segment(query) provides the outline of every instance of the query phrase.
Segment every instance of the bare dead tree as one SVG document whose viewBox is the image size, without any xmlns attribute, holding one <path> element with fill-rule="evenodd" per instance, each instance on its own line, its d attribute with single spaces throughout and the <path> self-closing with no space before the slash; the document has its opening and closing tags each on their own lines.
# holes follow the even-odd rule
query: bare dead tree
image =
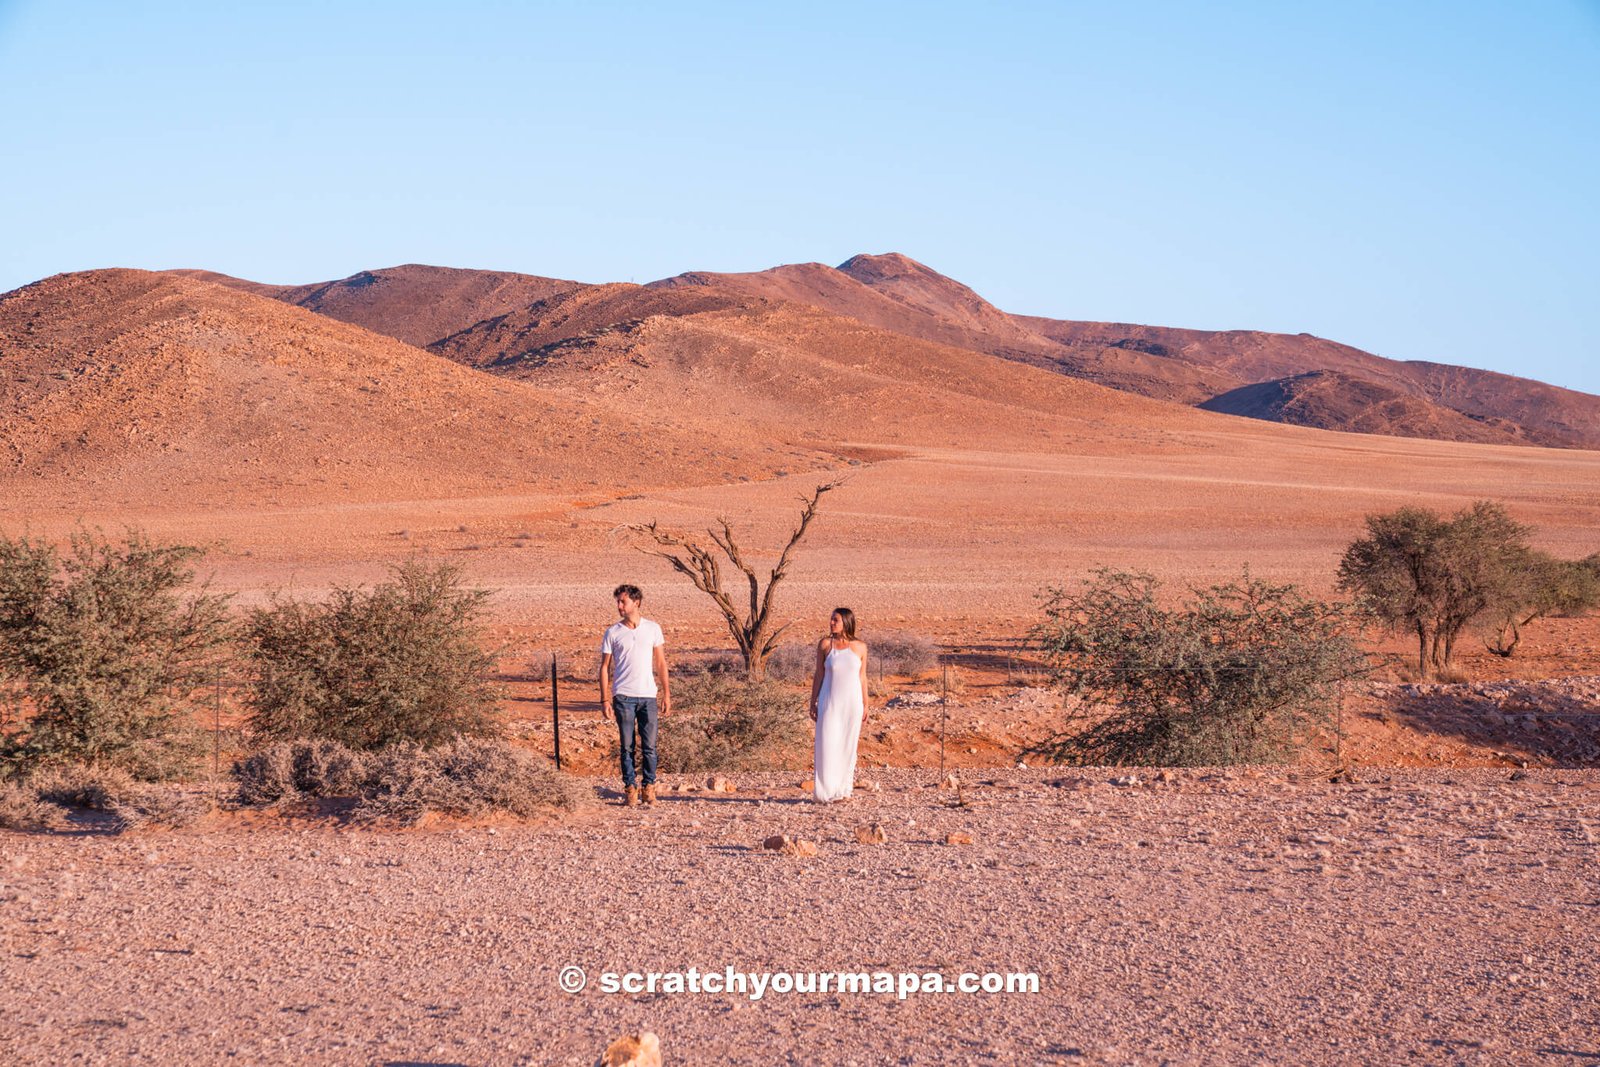
<svg viewBox="0 0 1600 1067">
<path fill-rule="evenodd" d="M 804 501 L 798 522 L 768 576 L 764 591 L 755 568 L 746 560 L 728 520 L 720 516 L 707 532 L 716 552 L 696 541 L 662 530 L 654 520 L 647 524 L 630 524 L 625 528 L 649 536 L 658 548 L 641 547 L 639 551 L 667 560 L 676 571 L 688 577 L 698 589 L 710 597 L 720 611 L 744 661 L 747 676 L 757 680 L 764 675 L 765 661 L 790 623 L 772 629 L 775 591 L 786 575 L 792 553 L 805 536 L 817 512 L 822 496 L 841 484 L 837 481 L 819 485 Z M 748 585 L 748 609 L 742 613 L 725 585 L 719 553 L 743 575 Z"/>
</svg>

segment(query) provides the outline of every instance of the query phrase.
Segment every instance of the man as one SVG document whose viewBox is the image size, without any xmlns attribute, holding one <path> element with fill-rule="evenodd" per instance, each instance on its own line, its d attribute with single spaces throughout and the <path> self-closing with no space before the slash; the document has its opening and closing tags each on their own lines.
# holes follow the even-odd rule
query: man
<svg viewBox="0 0 1600 1067">
<path fill-rule="evenodd" d="M 600 682 L 602 716 L 615 715 L 619 731 L 621 771 L 625 788 L 625 805 L 632 808 L 640 803 L 633 752 L 635 736 L 639 741 L 643 781 L 643 804 L 653 804 L 656 798 L 657 753 L 656 748 L 658 717 L 670 713 L 670 688 L 663 633 L 658 624 L 641 616 L 643 594 L 637 586 L 623 583 L 613 591 L 619 620 L 606 629 L 601 646 Z"/>
</svg>

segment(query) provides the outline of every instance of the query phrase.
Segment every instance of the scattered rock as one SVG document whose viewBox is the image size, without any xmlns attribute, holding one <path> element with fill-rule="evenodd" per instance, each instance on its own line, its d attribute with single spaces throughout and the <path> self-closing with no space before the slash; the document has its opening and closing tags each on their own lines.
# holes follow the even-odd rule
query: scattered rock
<svg viewBox="0 0 1600 1067">
<path fill-rule="evenodd" d="M 761 845 L 764 850 L 776 851 L 785 855 L 798 856 L 818 856 L 818 848 L 815 842 L 803 839 L 792 838 L 787 835 L 773 835 L 766 838 Z"/>
<path fill-rule="evenodd" d="M 1137 775 L 1130 775 L 1121 776 L 1115 777 L 1110 780 L 1110 784 L 1121 787 L 1136 787 L 1140 785 L 1141 781 Z"/>
<path fill-rule="evenodd" d="M 598 1062 L 596 1067 L 661 1067 L 662 1063 L 659 1038 L 655 1033 L 646 1031 L 640 1033 L 623 1035 L 612 1042 Z"/>
<path fill-rule="evenodd" d="M 892 698 L 886 702 L 885 707 L 890 708 L 913 707 L 924 707 L 940 704 L 940 694 L 928 692 L 906 692 Z"/>
<path fill-rule="evenodd" d="M 882 844 L 887 842 L 887 835 L 883 825 L 876 823 L 860 826 L 855 828 L 854 832 L 857 842 L 863 844 Z"/>
<path fill-rule="evenodd" d="M 944 779 L 941 784 L 941 788 L 946 789 L 960 789 L 960 783 L 956 774 L 950 773 Z"/>
<path fill-rule="evenodd" d="M 957 831 L 947 834 L 944 843 L 951 846 L 964 845 L 970 845 L 975 842 L 971 834 L 963 831 Z"/>
<path fill-rule="evenodd" d="M 707 788 L 714 792 L 736 792 L 736 786 L 731 780 L 721 775 L 711 776 L 707 783 Z"/>
</svg>

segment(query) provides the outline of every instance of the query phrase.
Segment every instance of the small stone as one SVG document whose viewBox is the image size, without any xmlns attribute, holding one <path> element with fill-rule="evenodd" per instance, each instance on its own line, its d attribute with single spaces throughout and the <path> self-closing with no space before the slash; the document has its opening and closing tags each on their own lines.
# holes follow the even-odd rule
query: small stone
<svg viewBox="0 0 1600 1067">
<path fill-rule="evenodd" d="M 715 792 L 732 792 L 736 791 L 736 787 L 733 782 L 724 776 L 717 775 L 710 778 L 707 784 L 707 788 Z"/>
<path fill-rule="evenodd" d="M 948 789 L 960 789 L 960 784 L 959 779 L 953 772 L 946 776 L 941 784 L 941 788 Z"/>
<path fill-rule="evenodd" d="M 611 1042 L 596 1067 L 661 1067 L 662 1063 L 659 1038 L 655 1033 L 646 1031 L 641 1033 L 624 1035 Z"/>
<path fill-rule="evenodd" d="M 963 831 L 958 831 L 947 834 L 944 844 L 952 846 L 973 844 L 974 840 L 971 834 Z"/>
<path fill-rule="evenodd" d="M 1111 784 L 1120 787 L 1135 787 L 1141 784 L 1137 775 L 1128 775 L 1116 777 L 1111 779 Z"/>
<path fill-rule="evenodd" d="M 876 823 L 860 826 L 855 828 L 854 832 L 857 842 L 861 844 L 882 844 L 887 842 L 887 835 L 883 825 Z"/>
<path fill-rule="evenodd" d="M 818 856 L 818 848 L 815 842 L 807 840 L 791 838 L 787 835 L 772 835 L 764 840 L 762 846 L 763 850 L 776 851 L 785 855 L 798 856 Z"/>
</svg>

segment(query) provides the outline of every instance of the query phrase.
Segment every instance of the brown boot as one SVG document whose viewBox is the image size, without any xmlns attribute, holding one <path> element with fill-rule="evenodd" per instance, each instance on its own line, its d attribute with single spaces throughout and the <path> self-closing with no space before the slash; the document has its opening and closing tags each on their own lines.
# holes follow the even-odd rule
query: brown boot
<svg viewBox="0 0 1600 1067">
<path fill-rule="evenodd" d="M 639 794 L 637 788 L 633 786 L 626 786 L 624 793 L 624 805 L 631 808 L 639 805 Z"/>
<path fill-rule="evenodd" d="M 642 802 L 647 805 L 653 805 L 656 800 L 656 787 L 654 783 L 649 783 L 644 785 L 642 795 Z"/>
</svg>

